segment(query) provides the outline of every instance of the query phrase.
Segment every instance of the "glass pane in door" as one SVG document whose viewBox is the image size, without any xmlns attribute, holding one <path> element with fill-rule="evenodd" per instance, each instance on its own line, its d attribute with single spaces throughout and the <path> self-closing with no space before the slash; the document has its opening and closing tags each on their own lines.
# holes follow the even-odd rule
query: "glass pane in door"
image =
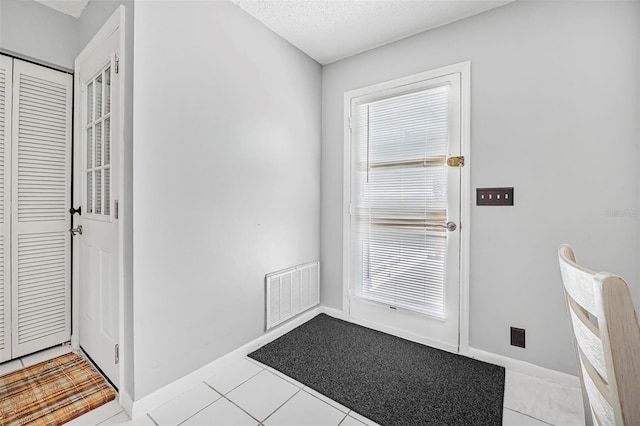
<svg viewBox="0 0 640 426">
<path fill-rule="evenodd" d="M 96 119 L 102 117 L 102 75 L 98 75 L 95 82 L 96 100 Z"/>
<path fill-rule="evenodd" d="M 109 114 L 111 110 L 111 104 L 110 106 L 111 98 L 111 77 L 110 68 L 105 69 L 105 115 Z"/>
</svg>

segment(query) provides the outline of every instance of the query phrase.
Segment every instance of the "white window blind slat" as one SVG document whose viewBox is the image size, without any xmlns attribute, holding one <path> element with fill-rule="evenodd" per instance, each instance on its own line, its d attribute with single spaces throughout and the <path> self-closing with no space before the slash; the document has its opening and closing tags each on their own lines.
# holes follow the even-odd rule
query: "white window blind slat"
<svg viewBox="0 0 640 426">
<path fill-rule="evenodd" d="M 444 224 L 447 217 L 447 174 L 446 161 L 449 139 L 449 104 L 450 86 L 446 84 L 379 100 L 355 104 L 354 143 L 352 155 L 353 252 L 352 257 L 356 263 L 355 293 L 358 297 L 429 315 L 438 319 L 445 320 L 445 280 L 447 245 L 446 230 L 425 226 L 429 224 Z"/>
</svg>

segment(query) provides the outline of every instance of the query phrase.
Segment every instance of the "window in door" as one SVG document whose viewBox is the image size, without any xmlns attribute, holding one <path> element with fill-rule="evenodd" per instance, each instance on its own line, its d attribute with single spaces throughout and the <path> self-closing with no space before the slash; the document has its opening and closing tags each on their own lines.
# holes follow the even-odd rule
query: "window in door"
<svg viewBox="0 0 640 426">
<path fill-rule="evenodd" d="M 351 193 L 351 240 L 352 294 L 357 298 L 424 315 L 441 321 L 447 318 L 447 264 L 450 257 L 450 239 L 460 236 L 450 232 L 455 225 L 449 218 L 459 216 L 459 178 L 451 180 L 451 171 L 447 165 L 452 143 L 459 149 L 459 133 L 452 131 L 451 112 L 459 107 L 459 79 L 455 76 L 425 81 L 414 85 L 356 99 L 352 102 Z"/>
<path fill-rule="evenodd" d="M 86 137 L 85 180 L 87 213 L 104 218 L 110 218 L 111 214 L 111 88 L 111 68 L 108 66 L 86 84 L 86 96 L 87 108 L 85 133 Z"/>
</svg>

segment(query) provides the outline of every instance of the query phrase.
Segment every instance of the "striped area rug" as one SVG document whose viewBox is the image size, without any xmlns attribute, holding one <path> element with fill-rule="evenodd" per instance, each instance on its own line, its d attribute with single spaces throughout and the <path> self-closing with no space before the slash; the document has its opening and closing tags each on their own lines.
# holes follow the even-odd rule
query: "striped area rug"
<svg viewBox="0 0 640 426">
<path fill-rule="evenodd" d="M 0 377 L 0 425 L 34 425 L 41 426 L 61 425 L 77 417 L 114 399 L 116 394 L 106 381 L 89 363 L 76 353 L 70 353 Z"/>
</svg>

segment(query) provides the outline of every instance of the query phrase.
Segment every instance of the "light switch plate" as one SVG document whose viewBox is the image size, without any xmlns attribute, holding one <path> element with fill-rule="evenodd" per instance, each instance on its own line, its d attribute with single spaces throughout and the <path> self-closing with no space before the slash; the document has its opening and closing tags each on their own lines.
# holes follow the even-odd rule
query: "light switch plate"
<svg viewBox="0 0 640 426">
<path fill-rule="evenodd" d="M 477 205 L 504 206 L 514 206 L 514 187 L 503 187 L 501 188 L 476 188 L 476 195 L 477 196 L 476 203 Z"/>
</svg>

